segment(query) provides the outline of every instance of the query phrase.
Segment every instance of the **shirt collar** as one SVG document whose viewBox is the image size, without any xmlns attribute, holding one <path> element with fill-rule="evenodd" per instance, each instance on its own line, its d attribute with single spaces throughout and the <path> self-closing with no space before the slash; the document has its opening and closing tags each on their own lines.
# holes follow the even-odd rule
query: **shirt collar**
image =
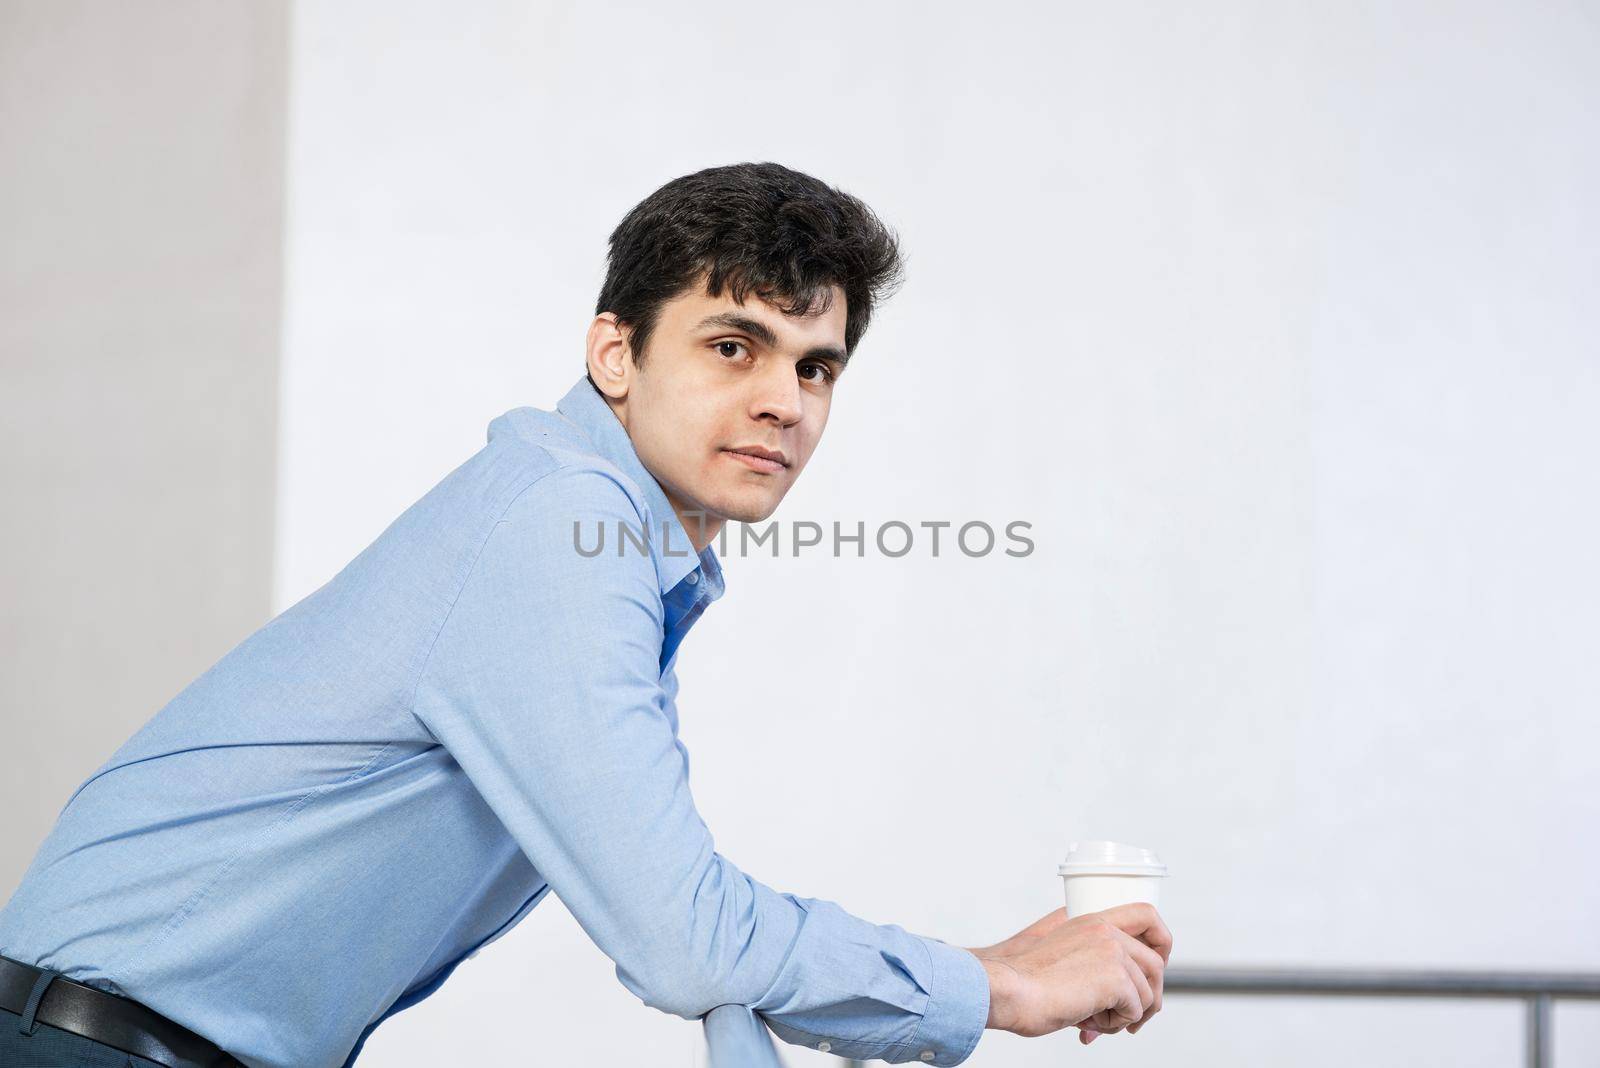
<svg viewBox="0 0 1600 1068">
<path fill-rule="evenodd" d="M 661 592 L 667 594 L 693 572 L 697 575 L 690 583 L 701 588 L 695 599 L 703 597 L 709 601 L 719 598 L 725 589 L 721 565 L 710 543 L 697 555 L 688 534 L 659 484 L 640 460 L 627 432 L 596 387 L 584 375 L 557 404 L 557 410 L 586 435 L 597 453 L 632 479 L 643 493 L 651 515 L 649 542 L 654 550 Z M 664 545 L 661 538 L 662 524 L 669 532 Z"/>
</svg>

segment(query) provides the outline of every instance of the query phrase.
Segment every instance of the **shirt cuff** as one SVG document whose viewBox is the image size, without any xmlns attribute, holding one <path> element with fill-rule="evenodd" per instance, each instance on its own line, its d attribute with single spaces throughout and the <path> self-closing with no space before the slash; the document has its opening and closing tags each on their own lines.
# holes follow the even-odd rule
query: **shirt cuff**
<svg viewBox="0 0 1600 1068">
<path fill-rule="evenodd" d="M 914 1041 L 913 1054 L 922 1062 L 947 1068 L 961 1063 L 969 1057 L 981 1037 L 988 1017 L 990 993 L 988 974 L 977 957 L 966 949 L 951 946 L 941 940 L 919 935 L 931 958 L 931 989 L 928 1003 Z"/>
</svg>

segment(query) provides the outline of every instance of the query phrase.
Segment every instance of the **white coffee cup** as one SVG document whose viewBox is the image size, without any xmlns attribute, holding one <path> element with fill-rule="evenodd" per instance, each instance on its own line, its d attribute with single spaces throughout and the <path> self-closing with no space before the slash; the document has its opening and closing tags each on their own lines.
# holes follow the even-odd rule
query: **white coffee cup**
<svg viewBox="0 0 1600 1068">
<path fill-rule="evenodd" d="M 1161 880 L 1167 876 L 1167 867 L 1152 850 L 1105 840 L 1071 842 L 1065 861 L 1058 866 L 1058 873 L 1064 879 L 1067 916 L 1074 917 L 1132 902 L 1145 902 L 1158 906 Z"/>
</svg>

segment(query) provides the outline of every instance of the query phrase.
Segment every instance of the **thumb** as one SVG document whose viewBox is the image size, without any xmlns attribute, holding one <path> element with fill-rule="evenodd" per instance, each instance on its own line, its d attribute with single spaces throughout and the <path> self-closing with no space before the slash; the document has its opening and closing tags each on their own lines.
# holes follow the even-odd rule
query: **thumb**
<svg viewBox="0 0 1600 1068">
<path fill-rule="evenodd" d="M 1100 1032 L 1087 1028 L 1080 1028 L 1080 1042 L 1084 1045 L 1090 1045 L 1096 1038 L 1100 1037 Z"/>
</svg>

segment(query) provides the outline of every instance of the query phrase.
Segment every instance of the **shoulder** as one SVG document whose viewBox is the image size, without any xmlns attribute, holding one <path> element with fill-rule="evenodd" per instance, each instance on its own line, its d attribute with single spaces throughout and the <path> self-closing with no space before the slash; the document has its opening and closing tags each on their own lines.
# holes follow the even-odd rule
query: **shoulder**
<svg viewBox="0 0 1600 1068">
<path fill-rule="evenodd" d="M 548 518 L 591 519 L 645 524 L 649 519 L 649 510 L 643 494 L 626 474 L 602 458 L 579 453 L 561 454 L 561 450 L 540 450 L 549 453 L 542 462 L 531 465 L 508 500 L 499 519 L 503 522 L 524 522 Z"/>
<path fill-rule="evenodd" d="M 629 474 L 577 438 L 545 431 L 530 422 L 538 412 L 532 409 L 514 409 L 493 422 L 490 440 L 479 453 L 479 478 L 494 487 L 489 496 L 505 516 L 530 513 L 542 506 L 596 510 L 641 522 L 651 518 L 648 497 Z"/>
<path fill-rule="evenodd" d="M 549 457 L 530 466 L 507 495 L 492 524 L 483 552 L 485 569 L 537 573 L 546 583 L 588 585 L 594 592 L 623 585 L 659 593 L 659 577 L 647 504 L 627 475 L 602 458 L 576 453 Z"/>
</svg>

